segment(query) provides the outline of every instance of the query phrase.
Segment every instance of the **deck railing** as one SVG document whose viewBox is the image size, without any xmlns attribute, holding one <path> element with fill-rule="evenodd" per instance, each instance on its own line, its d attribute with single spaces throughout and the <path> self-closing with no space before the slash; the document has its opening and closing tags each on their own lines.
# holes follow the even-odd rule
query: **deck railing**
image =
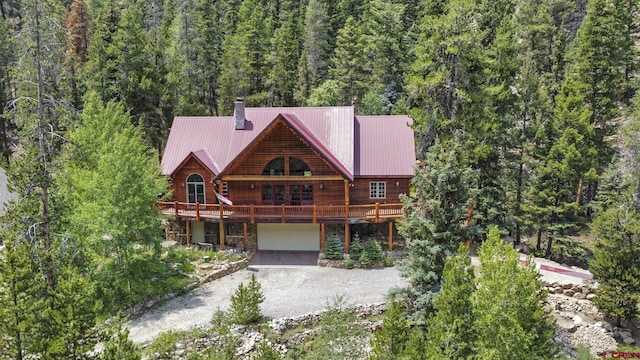
<svg viewBox="0 0 640 360">
<path fill-rule="evenodd" d="M 158 202 L 157 206 L 164 214 L 171 215 L 176 218 L 193 219 L 197 221 L 204 219 L 214 219 L 226 221 L 244 221 L 252 223 L 263 221 L 284 223 L 293 221 L 308 222 L 351 220 L 356 219 L 373 222 L 385 221 L 403 217 L 402 203 L 387 204 L 349 205 L 331 205 L 327 206 L 311 205 L 301 205 L 297 206 L 287 205 L 228 205 L 173 202 Z"/>
</svg>

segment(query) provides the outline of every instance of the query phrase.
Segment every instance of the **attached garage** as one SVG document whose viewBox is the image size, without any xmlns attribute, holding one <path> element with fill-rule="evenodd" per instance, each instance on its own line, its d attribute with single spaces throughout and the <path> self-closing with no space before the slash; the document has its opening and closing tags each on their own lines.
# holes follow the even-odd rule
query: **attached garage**
<svg viewBox="0 0 640 360">
<path fill-rule="evenodd" d="M 258 250 L 278 250 L 301 251 L 320 251 L 320 228 L 319 224 L 276 224 L 262 223 L 257 225 Z"/>
</svg>

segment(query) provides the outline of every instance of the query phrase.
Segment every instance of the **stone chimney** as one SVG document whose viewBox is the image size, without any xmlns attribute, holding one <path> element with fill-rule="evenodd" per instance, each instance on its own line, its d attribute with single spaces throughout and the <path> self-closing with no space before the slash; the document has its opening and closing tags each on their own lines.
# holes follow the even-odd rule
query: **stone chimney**
<svg viewBox="0 0 640 360">
<path fill-rule="evenodd" d="M 235 112 L 234 110 L 235 118 L 235 129 L 238 130 L 244 130 L 245 128 L 245 123 L 246 119 L 245 114 L 245 106 L 244 102 L 242 98 L 237 98 L 235 102 Z"/>
</svg>

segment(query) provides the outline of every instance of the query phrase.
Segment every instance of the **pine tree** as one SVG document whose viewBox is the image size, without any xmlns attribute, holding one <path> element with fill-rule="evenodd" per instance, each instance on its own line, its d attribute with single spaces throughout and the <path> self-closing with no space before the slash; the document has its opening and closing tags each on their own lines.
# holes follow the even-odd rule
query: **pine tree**
<svg viewBox="0 0 640 360">
<path fill-rule="evenodd" d="M 171 21 L 169 60 L 170 68 L 174 70 L 167 74 L 169 84 L 175 89 L 176 105 L 175 113 L 182 115 L 219 115 L 218 95 L 217 91 L 220 73 L 220 61 L 223 36 L 221 26 L 222 13 L 220 13 L 220 7 L 209 1 L 198 0 L 182 2 L 180 9 L 175 10 L 177 14 Z"/>
<path fill-rule="evenodd" d="M 333 236 L 329 238 L 326 244 L 325 251 L 325 255 L 327 259 L 334 260 L 342 260 L 344 255 L 344 250 L 342 240 L 337 236 Z"/>
<path fill-rule="evenodd" d="M 365 73 L 363 67 L 364 62 L 363 59 L 360 30 L 357 25 L 353 17 L 349 17 L 346 22 L 343 28 L 339 30 L 336 42 L 335 52 L 330 69 L 331 78 L 337 82 L 339 86 L 339 105 L 350 105 L 353 101 L 358 102 L 364 97 L 364 80 Z"/>
<path fill-rule="evenodd" d="M 510 244 L 503 244 L 498 229 L 493 226 L 489 232 L 487 240 L 482 246 L 479 255 L 481 266 L 481 273 L 477 281 L 477 288 L 471 298 L 474 319 L 473 326 L 474 340 L 472 344 L 476 357 L 486 359 L 551 359 L 559 350 L 552 340 L 556 330 L 555 320 L 543 307 L 542 303 L 547 295 L 541 288 L 541 281 L 532 260 L 526 265 L 521 265 L 519 255 Z"/>
<path fill-rule="evenodd" d="M 264 296 L 261 290 L 261 286 L 253 273 L 249 282 L 246 286 L 242 282 L 237 288 L 231 298 L 231 306 L 229 312 L 230 321 L 239 325 L 250 325 L 258 322 L 263 318 L 260 309 L 260 305 L 264 300 Z"/>
<path fill-rule="evenodd" d="M 0 330 L 3 335 L 0 339 L 0 346 L 3 350 L 3 354 L 8 358 L 17 359 L 23 359 L 30 354 L 36 354 L 38 349 L 37 339 L 39 331 L 42 325 L 37 315 L 46 307 L 40 295 L 45 292 L 44 282 L 40 281 L 43 275 L 33 250 L 33 244 L 28 243 L 25 238 L 12 232 L 4 231 L 2 236 L 5 247 L 0 260 Z"/>
<path fill-rule="evenodd" d="M 411 305 L 409 310 L 413 319 L 423 326 L 432 307 L 434 299 L 440 290 L 443 270 L 447 252 L 453 252 L 461 242 L 468 241 L 475 228 L 469 222 L 469 212 L 472 207 L 475 192 L 474 173 L 471 169 L 461 167 L 457 152 L 457 145 L 447 150 L 437 142 L 428 154 L 424 165 L 417 167 L 413 183 L 415 194 L 413 198 L 404 197 L 405 220 L 399 225 L 399 232 L 406 240 L 411 256 L 399 266 L 403 276 L 409 278 L 410 283 L 407 292 Z"/>
<path fill-rule="evenodd" d="M 271 51 L 268 57 L 269 64 L 271 68 L 267 82 L 269 87 L 268 96 L 268 103 L 272 106 L 292 106 L 296 105 L 295 98 L 295 93 L 297 85 L 297 76 L 298 62 L 301 55 L 301 40 L 299 36 L 301 31 L 299 17 L 296 11 L 291 11 L 283 14 L 285 19 L 280 27 L 276 29 L 271 40 Z"/>
<path fill-rule="evenodd" d="M 223 43 L 221 63 L 222 67 L 219 88 L 222 113 L 231 113 L 234 99 L 241 96 L 249 106 L 261 106 L 266 103 L 267 93 L 265 82 L 267 73 L 266 48 L 270 36 L 265 21 L 264 8 L 259 0 L 244 0 L 238 12 L 238 23 L 236 33 L 226 35 Z"/>
<path fill-rule="evenodd" d="M 374 333 L 374 336 L 371 342 L 372 349 L 368 360 L 393 360 L 398 358 L 403 352 L 406 346 L 409 336 L 409 325 L 402 310 L 399 302 L 393 298 L 385 311 L 382 323 L 382 327 Z"/>
<path fill-rule="evenodd" d="M 299 63 L 299 79 L 296 97 L 299 101 L 304 101 L 309 97 L 310 91 L 320 85 L 320 83 L 326 79 L 329 61 L 329 31 L 330 25 L 328 21 L 328 16 L 325 4 L 320 0 L 310 0 L 306 8 L 304 23 L 303 44 L 302 55 Z"/>
<path fill-rule="evenodd" d="M 443 273 L 443 282 L 441 291 L 434 303 L 435 312 L 429 317 L 428 322 L 427 354 L 430 359 L 461 359 L 470 358 L 474 351 L 472 344 L 474 337 L 473 326 L 475 318 L 472 307 L 471 299 L 476 290 L 474 271 L 471 265 L 471 260 L 468 256 L 468 248 L 461 244 L 458 249 L 458 253 L 446 261 Z"/>
<path fill-rule="evenodd" d="M 589 265 L 589 269 L 599 283 L 594 303 L 603 313 L 616 319 L 617 326 L 621 326 L 621 320 L 635 320 L 638 315 L 638 304 L 640 300 L 640 256 L 640 173 L 637 169 L 640 164 L 640 157 L 638 153 L 640 146 L 637 136 L 640 122 L 638 118 L 638 99 L 637 95 L 633 103 L 634 107 L 621 133 L 622 134 L 620 161 L 612 167 L 613 174 L 619 174 L 616 180 L 618 193 L 603 197 L 599 212 L 591 225 L 596 241 L 594 256 Z"/>
<path fill-rule="evenodd" d="M 11 85 L 12 79 L 10 73 L 10 66 L 12 62 L 13 46 L 11 37 L 9 36 L 11 29 L 9 22 L 3 17 L 0 21 L 0 48 L 5 49 L 0 54 L 0 104 L 8 104 L 11 98 Z M 0 151 L 4 161 L 8 162 L 12 151 L 10 147 L 8 128 L 10 124 L 10 118 L 5 115 L 5 106 L 0 106 Z"/>
<path fill-rule="evenodd" d="M 405 7 L 388 0 L 373 0 L 368 3 L 360 25 L 362 36 L 361 41 L 363 45 L 362 54 L 368 76 L 365 82 L 368 89 L 376 90 L 380 92 L 390 84 L 400 85 L 404 83 L 404 74 L 408 68 L 406 55 L 408 51 L 404 40 L 403 21 L 405 14 Z"/>
</svg>

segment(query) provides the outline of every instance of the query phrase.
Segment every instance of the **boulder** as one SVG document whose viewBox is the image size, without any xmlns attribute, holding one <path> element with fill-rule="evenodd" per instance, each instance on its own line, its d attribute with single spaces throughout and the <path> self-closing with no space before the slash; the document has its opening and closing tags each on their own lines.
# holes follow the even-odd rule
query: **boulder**
<svg viewBox="0 0 640 360">
<path fill-rule="evenodd" d="M 569 297 L 573 297 L 575 293 L 572 289 L 565 289 L 563 292 L 564 295 Z"/>
</svg>

